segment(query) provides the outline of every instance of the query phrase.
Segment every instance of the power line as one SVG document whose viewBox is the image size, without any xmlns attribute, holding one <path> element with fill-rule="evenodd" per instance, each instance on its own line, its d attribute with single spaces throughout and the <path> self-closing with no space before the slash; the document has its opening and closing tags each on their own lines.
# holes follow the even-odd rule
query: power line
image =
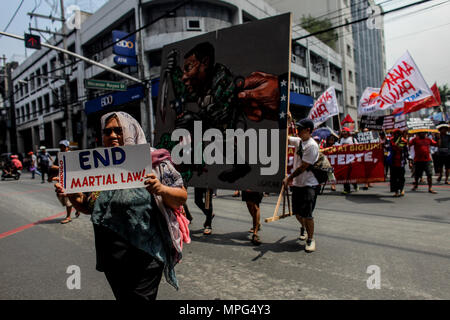
<svg viewBox="0 0 450 320">
<path fill-rule="evenodd" d="M 343 30 L 339 33 L 338 34 L 338 38 L 351 35 L 357 34 L 364 31 L 368 31 L 365 29 L 361 29 L 356 31 L 355 30 L 351 31 L 347 31 Z M 429 7 L 420 9 L 419 11 L 424 11 L 436 6 L 441 5 L 447 3 L 449 0 L 448 1 L 442 2 L 441 3 L 430 6 Z M 324 43 L 319 39 L 318 39 L 315 41 L 309 42 L 310 45 L 314 45 L 320 43 Z M 405 17 L 409 15 L 410 14 L 416 14 L 420 12 L 416 11 L 411 13 L 406 13 L 400 17 Z M 357 21 L 354 23 L 359 24 L 357 23 L 362 23 L 362 21 Z M 429 0 L 431 1 L 433 0 Z"/>
<path fill-rule="evenodd" d="M 393 19 L 397 19 L 406 16 L 411 16 L 415 14 L 419 14 L 422 13 L 427 10 L 432 9 L 439 6 L 450 2 L 450 0 L 448 0 L 430 6 L 426 8 L 423 8 L 413 12 L 409 12 L 402 15 L 392 17 L 392 21 Z M 390 22 L 390 19 L 385 19 L 388 20 L 384 22 Z"/>
<path fill-rule="evenodd" d="M 22 0 L 14 13 L 4 30 L 4 32 L 6 32 L 8 28 L 16 16 L 21 7 L 24 2 L 24 0 Z"/>
<path fill-rule="evenodd" d="M 343 11 L 345 9 L 350 9 L 351 11 L 351 7 L 352 7 L 367 1 L 368 0 L 360 0 L 359 2 L 353 3 L 350 7 L 342 8 L 329 12 L 326 13 L 312 18 L 315 20 L 319 20 L 319 19 L 327 17 L 329 15 L 334 13 L 335 12 Z M 313 21 L 309 24 L 302 24 L 301 22 L 297 24 L 294 24 L 293 27 L 300 26 L 305 29 L 313 25 L 314 21 Z M 333 17 L 328 18 L 326 19 L 331 20 L 339 18 L 344 16 L 348 14 L 347 13 L 343 13 L 343 14 Z M 389 0 L 387 1 L 391 1 L 393 0 Z"/>
<path fill-rule="evenodd" d="M 354 21 L 349 22 L 333 27 L 322 30 L 303 36 L 293 39 L 291 40 L 296 41 L 314 36 L 331 31 L 337 29 L 355 24 L 369 19 L 369 17 L 365 17 L 365 18 L 358 19 Z M 422 0 L 415 3 L 410 4 L 387 11 L 380 14 L 381 16 L 401 10 L 414 6 L 432 1 L 433 0 Z"/>
</svg>

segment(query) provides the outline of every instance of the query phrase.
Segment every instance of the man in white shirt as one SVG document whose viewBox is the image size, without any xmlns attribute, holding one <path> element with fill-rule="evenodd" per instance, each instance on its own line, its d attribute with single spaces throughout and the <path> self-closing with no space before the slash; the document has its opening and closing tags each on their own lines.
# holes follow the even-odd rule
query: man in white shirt
<svg viewBox="0 0 450 320">
<path fill-rule="evenodd" d="M 292 182 L 292 204 L 293 212 L 301 225 L 300 235 L 299 240 L 307 240 L 305 248 L 307 252 L 315 251 L 315 240 L 313 239 L 314 229 L 314 220 L 312 214 L 315 207 L 317 197 L 319 190 L 319 184 L 312 171 L 307 169 L 318 160 L 319 154 L 319 148 L 317 143 L 312 139 L 311 134 L 314 129 L 314 123 L 308 119 L 303 119 L 296 123 L 299 135 L 299 137 L 289 137 L 289 144 L 295 146 L 294 166 L 295 170 L 292 174 L 285 178 L 283 182 L 286 188 Z"/>
</svg>

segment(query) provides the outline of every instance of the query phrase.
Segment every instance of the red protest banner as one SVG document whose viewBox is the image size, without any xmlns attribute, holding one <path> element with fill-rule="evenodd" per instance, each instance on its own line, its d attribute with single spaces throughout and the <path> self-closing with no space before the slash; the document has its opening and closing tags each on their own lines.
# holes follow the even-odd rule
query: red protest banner
<svg viewBox="0 0 450 320">
<path fill-rule="evenodd" d="M 382 144 L 378 143 L 367 143 L 365 144 L 359 144 L 336 146 L 325 149 L 322 151 L 327 157 L 334 169 L 334 176 L 335 174 L 337 184 L 350 183 L 361 183 L 385 181 L 384 174 L 384 153 Z"/>
</svg>

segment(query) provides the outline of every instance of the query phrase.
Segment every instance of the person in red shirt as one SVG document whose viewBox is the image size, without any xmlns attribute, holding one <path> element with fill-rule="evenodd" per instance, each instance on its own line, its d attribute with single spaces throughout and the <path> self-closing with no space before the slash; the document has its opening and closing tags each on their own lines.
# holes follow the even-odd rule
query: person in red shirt
<svg viewBox="0 0 450 320">
<path fill-rule="evenodd" d="M 425 132 L 420 132 L 416 137 L 409 142 L 409 146 L 414 146 L 415 155 L 414 159 L 415 173 L 415 179 L 414 186 L 412 191 L 416 191 L 418 186 L 418 182 L 424 171 L 427 175 L 428 185 L 429 189 L 428 191 L 433 194 L 438 193 L 432 189 L 432 161 L 430 151 L 430 146 L 437 146 L 437 142 L 427 137 Z"/>
<path fill-rule="evenodd" d="M 17 155 L 12 155 L 11 158 L 12 159 L 11 162 L 13 166 L 16 170 L 22 170 L 23 168 L 22 162 L 19 160 Z"/>
</svg>

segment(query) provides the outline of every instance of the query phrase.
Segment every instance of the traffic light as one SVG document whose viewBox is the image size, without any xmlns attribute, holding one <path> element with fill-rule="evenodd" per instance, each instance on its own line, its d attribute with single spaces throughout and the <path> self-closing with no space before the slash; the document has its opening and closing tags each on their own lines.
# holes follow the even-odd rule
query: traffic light
<svg viewBox="0 0 450 320">
<path fill-rule="evenodd" d="M 31 34 L 25 34 L 24 40 L 25 42 L 25 46 L 26 48 L 37 49 L 37 50 L 41 49 L 41 43 L 40 36 Z"/>
</svg>

